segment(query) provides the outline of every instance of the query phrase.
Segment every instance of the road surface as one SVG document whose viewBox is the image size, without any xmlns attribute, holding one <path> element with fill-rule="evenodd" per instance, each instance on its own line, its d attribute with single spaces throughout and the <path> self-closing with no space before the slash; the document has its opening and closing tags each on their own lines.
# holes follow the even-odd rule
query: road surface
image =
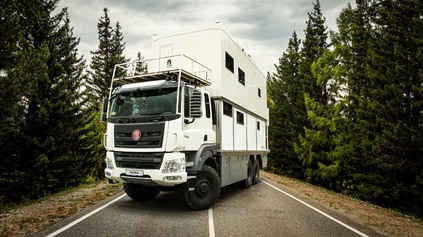
<svg viewBox="0 0 423 237">
<path fill-rule="evenodd" d="M 64 236 L 68 237 L 79 236 L 117 236 L 121 237 L 138 236 L 194 236 L 198 237 L 225 236 L 287 236 L 291 237 L 300 236 L 383 236 L 366 227 L 358 224 L 307 199 L 296 195 L 286 190 L 280 185 L 270 180 L 262 178 L 260 182 L 248 189 L 242 189 L 234 185 L 222 188 L 221 196 L 215 205 L 208 210 L 200 211 L 191 211 L 174 192 L 162 192 L 156 199 L 146 202 L 135 202 L 123 193 L 118 195 L 89 209 L 64 220 L 44 230 L 34 234 L 31 236 Z"/>
</svg>

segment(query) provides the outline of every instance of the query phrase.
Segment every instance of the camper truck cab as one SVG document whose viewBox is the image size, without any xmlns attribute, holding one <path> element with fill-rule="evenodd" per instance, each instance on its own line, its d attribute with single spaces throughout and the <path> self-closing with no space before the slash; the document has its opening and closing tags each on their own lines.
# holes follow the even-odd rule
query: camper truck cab
<svg viewBox="0 0 423 237">
<path fill-rule="evenodd" d="M 189 207 L 195 210 L 207 209 L 217 200 L 221 187 L 236 183 L 244 187 L 249 187 L 259 181 L 259 169 L 267 166 L 267 136 L 268 112 L 265 95 L 266 91 L 266 83 L 265 78 L 258 68 L 224 29 L 221 24 L 211 26 L 173 34 L 153 37 L 153 51 L 158 57 L 146 60 L 143 69 L 137 66 L 142 62 L 134 62 L 116 65 L 108 99 L 104 100 L 104 119 L 107 123 L 107 131 L 104 137 L 105 146 L 107 150 L 105 175 L 109 180 L 123 182 L 125 191 L 134 200 L 147 200 L 155 198 L 162 191 L 179 191 Z M 208 40 L 213 47 L 204 47 L 199 39 Z"/>
</svg>

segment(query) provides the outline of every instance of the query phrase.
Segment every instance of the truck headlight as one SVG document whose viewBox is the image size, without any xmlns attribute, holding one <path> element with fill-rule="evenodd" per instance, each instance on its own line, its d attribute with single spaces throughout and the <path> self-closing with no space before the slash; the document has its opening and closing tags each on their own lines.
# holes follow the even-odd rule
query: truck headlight
<svg viewBox="0 0 423 237">
<path fill-rule="evenodd" d="M 163 168 L 162 173 L 171 173 L 184 172 L 185 170 L 185 159 L 183 156 L 182 158 L 174 159 L 166 161 Z"/>
</svg>

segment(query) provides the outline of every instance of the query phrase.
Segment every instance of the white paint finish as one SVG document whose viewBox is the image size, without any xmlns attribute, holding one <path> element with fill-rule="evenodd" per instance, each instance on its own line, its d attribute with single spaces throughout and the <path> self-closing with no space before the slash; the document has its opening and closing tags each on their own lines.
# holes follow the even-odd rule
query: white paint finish
<svg viewBox="0 0 423 237">
<path fill-rule="evenodd" d="M 192 29 L 180 32 L 155 35 L 152 39 L 152 47 L 153 57 L 160 57 L 161 47 L 172 44 L 173 54 L 184 54 L 211 69 L 211 79 L 212 85 L 205 89 L 210 92 L 212 97 L 223 97 L 241 106 L 247 110 L 252 111 L 268 121 L 268 111 L 266 97 L 266 78 L 249 56 L 225 29 L 221 23 L 217 23 L 209 26 Z M 234 60 L 234 73 L 227 69 L 225 65 L 225 52 L 228 52 Z M 238 82 L 238 67 L 245 72 L 245 86 Z M 257 88 L 260 88 L 262 96 L 258 96 Z"/>
<path fill-rule="evenodd" d="M 266 144 L 266 126 L 265 122 L 259 119 L 256 121 L 260 123 L 260 130 L 257 130 L 257 150 L 265 150 L 267 149 Z"/>
<path fill-rule="evenodd" d="M 234 148 L 234 124 L 233 117 L 234 116 L 230 117 L 226 115 L 223 115 L 223 106 L 222 104 L 220 114 L 222 123 L 221 126 L 221 149 L 224 150 L 233 150 Z"/>
<path fill-rule="evenodd" d="M 256 150 L 257 148 L 257 120 L 254 116 L 247 114 L 246 114 L 247 138 L 247 150 Z"/>
<path fill-rule="evenodd" d="M 235 114 L 234 123 L 234 150 L 246 150 L 247 148 L 246 139 L 247 141 L 246 118 L 246 114 L 243 112 L 237 109 L 234 109 L 234 116 Z M 238 113 L 241 113 L 244 118 L 244 124 L 239 124 L 237 119 L 238 115 Z"/>
</svg>

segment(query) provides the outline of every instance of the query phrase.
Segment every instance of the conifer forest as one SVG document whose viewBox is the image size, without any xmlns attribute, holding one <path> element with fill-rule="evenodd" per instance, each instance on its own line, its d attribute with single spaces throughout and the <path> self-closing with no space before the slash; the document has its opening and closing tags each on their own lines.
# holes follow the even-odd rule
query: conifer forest
<svg viewBox="0 0 423 237">
<path fill-rule="evenodd" d="M 338 14 L 336 30 L 330 31 L 326 27 L 319 0 L 313 0 L 303 32 L 293 32 L 287 46 L 281 47 L 281 56 L 275 64 L 275 73 L 268 73 L 267 97 L 270 116 L 268 141 L 270 149 L 268 171 L 287 176 L 378 205 L 423 218 L 423 0 L 356 0 L 354 6 L 348 5 Z M 125 43 L 123 30 L 119 22 L 111 19 L 107 8 L 98 8 L 102 15 L 97 24 L 98 47 L 92 49 L 89 63 L 78 52 L 79 38 L 75 36 L 67 8 L 57 10 L 59 0 L 2 0 L 0 5 L 0 205 L 33 200 L 74 187 L 90 179 L 103 179 L 105 151 L 102 142 L 106 125 L 100 121 L 101 99 L 108 94 L 114 65 L 132 60 L 124 55 Z M 138 58 L 133 60 L 143 60 L 142 54 L 138 51 Z"/>
</svg>

